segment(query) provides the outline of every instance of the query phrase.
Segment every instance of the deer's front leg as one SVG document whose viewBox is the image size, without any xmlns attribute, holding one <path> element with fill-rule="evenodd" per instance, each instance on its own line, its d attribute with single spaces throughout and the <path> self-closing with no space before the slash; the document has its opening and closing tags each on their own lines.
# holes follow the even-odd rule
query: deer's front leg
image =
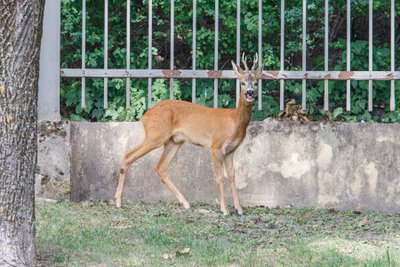
<svg viewBox="0 0 400 267">
<path fill-rule="evenodd" d="M 213 149 L 212 147 L 211 151 L 212 159 L 214 167 L 217 180 L 219 185 L 220 193 L 220 200 L 221 210 L 224 215 L 229 215 L 225 200 L 224 189 L 224 175 L 223 166 L 224 156 L 220 149 Z"/>
<path fill-rule="evenodd" d="M 243 211 L 240 205 L 239 198 L 237 193 L 236 184 L 235 173 L 233 161 L 233 153 L 231 153 L 227 155 L 224 160 L 224 166 L 227 174 L 230 180 L 231 187 L 233 200 L 234 202 L 235 209 L 236 209 L 239 215 L 243 215 Z"/>
</svg>

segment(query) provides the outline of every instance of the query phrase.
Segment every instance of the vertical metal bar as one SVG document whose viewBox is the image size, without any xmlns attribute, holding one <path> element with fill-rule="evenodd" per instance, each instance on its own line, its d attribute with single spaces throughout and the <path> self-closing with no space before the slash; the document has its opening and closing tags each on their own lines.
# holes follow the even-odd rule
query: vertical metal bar
<svg viewBox="0 0 400 267">
<path fill-rule="evenodd" d="M 131 8 L 131 4 L 130 0 L 127 0 L 126 22 L 127 23 L 126 28 L 126 37 L 127 41 L 126 50 L 126 69 L 129 70 L 130 68 L 130 48 L 131 44 L 130 39 L 130 28 L 131 12 L 130 14 Z M 130 107 L 130 89 L 131 85 L 130 82 L 130 78 L 127 78 L 126 81 L 126 109 L 129 109 Z"/>
<path fill-rule="evenodd" d="M 306 24 L 307 18 L 307 1 L 303 0 L 302 17 L 302 67 L 303 71 L 306 71 L 306 48 L 307 50 L 306 43 L 306 32 L 307 22 Z M 306 79 L 302 79 L 302 110 L 306 110 Z"/>
<path fill-rule="evenodd" d="M 285 13 L 284 15 L 285 7 L 285 0 L 281 0 L 281 27 L 280 46 L 281 49 L 280 54 L 280 70 L 283 71 L 284 71 L 284 54 L 285 46 L 284 42 L 285 26 Z M 283 110 L 284 108 L 284 81 L 282 78 L 280 81 L 280 110 Z"/>
<path fill-rule="evenodd" d="M 82 69 L 85 70 L 86 66 L 86 0 L 82 0 Z M 82 85 L 81 92 L 81 107 L 82 109 L 86 109 L 86 98 L 85 94 L 86 78 L 82 76 L 81 85 Z"/>
<path fill-rule="evenodd" d="M 241 43 L 240 34 L 241 14 L 241 8 L 240 3 L 241 5 L 241 0 L 237 0 L 237 5 L 236 24 L 237 22 L 236 29 L 236 64 L 240 65 L 240 41 Z M 239 100 L 240 96 L 240 83 L 238 79 L 236 79 L 236 107 L 238 107 Z"/>
<path fill-rule="evenodd" d="M 149 0 L 148 7 L 148 68 L 150 72 L 152 68 L 152 35 L 153 31 L 152 26 L 153 19 L 152 10 L 153 12 L 152 5 L 152 0 Z M 148 108 L 149 110 L 152 106 L 152 78 L 148 78 Z"/>
<path fill-rule="evenodd" d="M 262 54 L 262 0 L 259 0 L 258 3 L 258 47 L 259 63 L 259 67 L 261 66 L 263 61 Z M 261 111 L 262 109 L 262 79 L 259 79 L 258 84 L 258 110 Z"/>
<path fill-rule="evenodd" d="M 104 3 L 104 69 L 107 70 L 108 68 L 108 19 L 109 15 L 108 8 L 108 0 L 105 0 Z M 106 109 L 108 108 L 108 78 L 105 77 L 104 80 L 104 105 L 103 103 L 104 109 Z"/>
<path fill-rule="evenodd" d="M 369 72 L 373 71 L 373 0 L 369 0 Z M 373 110 L 373 93 L 372 80 L 368 80 L 368 110 L 371 111 Z"/>
<path fill-rule="evenodd" d="M 347 8 L 346 13 L 347 11 L 346 31 L 346 71 L 350 71 L 351 69 L 351 0 L 347 0 Z M 350 84 L 350 80 L 346 80 L 346 110 L 349 111 L 351 110 L 351 93 L 350 88 L 351 90 Z"/>
<path fill-rule="evenodd" d="M 192 69 L 194 73 L 196 69 L 196 62 L 197 36 L 197 0 L 193 0 L 193 17 L 192 28 L 193 26 L 192 35 Z M 196 101 L 196 79 L 192 79 L 192 102 L 195 103 Z"/>
<path fill-rule="evenodd" d="M 325 36 L 324 43 L 324 69 L 325 71 L 329 71 L 329 63 L 328 59 L 329 53 L 329 0 L 325 0 L 325 20 L 324 18 L 325 26 Z M 324 110 L 329 110 L 329 80 L 324 80 Z"/>
<path fill-rule="evenodd" d="M 218 70 L 218 49 L 219 29 L 219 0 L 216 0 L 215 3 L 215 26 L 214 51 L 214 70 Z M 214 79 L 214 108 L 217 108 L 218 106 L 218 79 Z"/>
<path fill-rule="evenodd" d="M 173 70 L 174 68 L 174 13 L 175 15 L 174 8 L 175 10 L 174 0 L 171 0 L 170 15 L 170 69 Z M 170 99 L 173 99 L 174 97 L 174 79 L 172 78 L 170 78 Z"/>
<path fill-rule="evenodd" d="M 393 73 L 395 70 L 395 0 L 391 0 L 391 72 Z M 390 111 L 394 111 L 395 109 L 395 80 L 391 80 L 390 102 Z"/>
</svg>

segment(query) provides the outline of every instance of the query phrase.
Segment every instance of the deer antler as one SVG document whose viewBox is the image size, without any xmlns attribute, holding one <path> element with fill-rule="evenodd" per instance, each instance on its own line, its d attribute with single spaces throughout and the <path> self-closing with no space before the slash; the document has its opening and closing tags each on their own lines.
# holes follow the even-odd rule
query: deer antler
<svg viewBox="0 0 400 267">
<path fill-rule="evenodd" d="M 247 65 L 247 55 L 245 58 L 245 54 L 243 51 L 242 58 L 242 62 L 245 68 L 245 72 L 246 70 L 248 73 L 249 69 Z"/>
<path fill-rule="evenodd" d="M 256 67 L 258 60 L 258 53 L 256 53 L 253 61 L 253 67 L 252 65 L 251 71 L 254 71 Z"/>
</svg>

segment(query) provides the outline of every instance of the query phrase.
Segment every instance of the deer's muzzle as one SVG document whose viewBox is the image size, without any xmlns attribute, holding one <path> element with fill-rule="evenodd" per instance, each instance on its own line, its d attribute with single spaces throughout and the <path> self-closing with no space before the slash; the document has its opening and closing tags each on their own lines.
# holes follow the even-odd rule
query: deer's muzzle
<svg viewBox="0 0 400 267">
<path fill-rule="evenodd" d="M 254 100 L 255 94 L 254 95 L 254 90 L 247 90 L 245 94 L 246 98 L 246 100 L 250 102 Z"/>
</svg>

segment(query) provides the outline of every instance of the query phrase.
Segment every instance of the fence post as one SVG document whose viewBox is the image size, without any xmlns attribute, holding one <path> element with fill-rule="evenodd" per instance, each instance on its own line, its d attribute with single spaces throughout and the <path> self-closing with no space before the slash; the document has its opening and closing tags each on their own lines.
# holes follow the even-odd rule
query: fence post
<svg viewBox="0 0 400 267">
<path fill-rule="evenodd" d="M 39 121 L 50 120 L 60 120 L 60 20 L 61 22 L 60 6 L 61 0 L 47 0 L 45 4 L 43 27 L 43 33 L 41 46 L 40 63 L 39 85 L 38 104 L 38 117 Z"/>
</svg>

